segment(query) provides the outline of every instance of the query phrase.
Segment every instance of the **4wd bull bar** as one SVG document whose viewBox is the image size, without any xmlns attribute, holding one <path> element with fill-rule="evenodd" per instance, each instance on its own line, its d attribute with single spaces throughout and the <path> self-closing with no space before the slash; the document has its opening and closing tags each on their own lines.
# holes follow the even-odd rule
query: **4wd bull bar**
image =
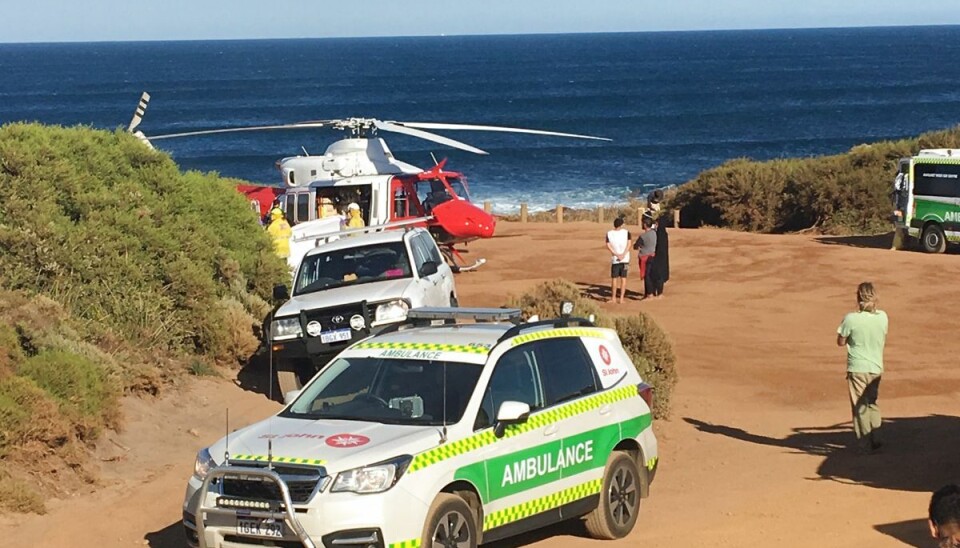
<svg viewBox="0 0 960 548">
<path fill-rule="evenodd" d="M 200 548 L 208 548 L 205 535 L 205 514 L 214 514 L 238 516 L 254 518 L 281 520 L 286 522 L 296 535 L 301 543 L 306 548 L 316 548 L 316 546 L 306 533 L 296 516 L 288 487 L 281 477 L 275 472 L 269 469 L 237 466 L 225 466 L 210 470 L 203 482 L 198 493 L 198 501 L 193 513 L 196 517 L 196 527 Z M 270 501 L 269 509 L 245 508 L 223 508 L 216 503 L 225 497 L 218 497 L 214 502 L 214 506 L 207 506 L 206 502 L 212 480 L 239 475 L 250 477 L 254 477 L 273 482 L 279 489 L 282 501 Z M 278 505 L 282 503 L 282 511 Z"/>
</svg>

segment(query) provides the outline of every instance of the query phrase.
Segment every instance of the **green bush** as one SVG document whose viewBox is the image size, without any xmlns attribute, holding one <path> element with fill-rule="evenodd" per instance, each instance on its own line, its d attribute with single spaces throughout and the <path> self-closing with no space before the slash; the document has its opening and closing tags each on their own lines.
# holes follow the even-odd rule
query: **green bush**
<svg viewBox="0 0 960 548">
<path fill-rule="evenodd" d="M 0 380 L 0 457 L 4 457 L 14 448 L 33 442 L 38 442 L 50 448 L 60 448 L 71 439 L 70 425 L 60 412 L 57 403 L 31 379 L 19 376 L 10 376 Z"/>
<path fill-rule="evenodd" d="M 655 322 L 652 318 L 642 312 L 636 315 L 607 317 L 595 304 L 585 297 L 576 285 L 566 280 L 558 279 L 541 283 L 519 297 L 510 297 L 507 307 L 522 309 L 525 319 L 535 314 L 544 320 L 559 317 L 559 306 L 562 301 L 575 302 L 574 316 L 587 317 L 594 314 L 596 326 L 614 328 L 618 333 L 623 346 L 643 380 L 654 387 L 655 395 L 653 413 L 656 418 L 669 418 L 672 391 L 678 381 L 675 355 L 669 337 Z"/>
<path fill-rule="evenodd" d="M 693 180 L 681 186 L 668 200 L 667 209 L 680 209 L 682 226 L 718 226 L 753 232 L 776 233 L 812 229 L 834 234 L 873 233 L 890 229 L 888 218 L 891 211 L 890 194 L 900 158 L 913 155 L 922 148 L 960 148 L 960 126 L 952 129 L 924 134 L 920 138 L 855 146 L 846 154 L 799 159 L 781 159 L 764 162 L 737 159 L 701 173 Z"/>
<path fill-rule="evenodd" d="M 630 356 L 642 379 L 654 388 L 654 416 L 658 418 L 667 418 L 670 412 L 672 393 L 678 381 L 678 374 L 676 366 L 676 358 L 670 341 L 666 333 L 646 314 L 641 312 L 637 315 L 619 316 L 614 319 L 614 325 L 624 348 Z"/>
<path fill-rule="evenodd" d="M 18 374 L 33 381 L 56 400 L 64 416 L 71 420 L 80 440 L 91 440 L 102 427 L 115 425 L 118 419 L 119 387 L 114 384 L 104 370 L 91 360 L 79 355 L 63 351 L 45 351 L 26 360 L 18 369 Z"/>
</svg>

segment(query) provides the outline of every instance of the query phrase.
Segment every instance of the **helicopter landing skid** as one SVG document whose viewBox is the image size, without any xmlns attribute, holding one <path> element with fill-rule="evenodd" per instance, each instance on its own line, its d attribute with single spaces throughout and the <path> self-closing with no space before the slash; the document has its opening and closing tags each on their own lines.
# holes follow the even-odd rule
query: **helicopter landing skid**
<svg viewBox="0 0 960 548">
<path fill-rule="evenodd" d="M 461 265 L 464 261 L 463 257 L 460 251 L 451 246 L 441 248 L 450 266 L 454 273 L 467 272 L 475 270 L 486 263 L 486 259 L 480 258 L 470 265 Z"/>
</svg>

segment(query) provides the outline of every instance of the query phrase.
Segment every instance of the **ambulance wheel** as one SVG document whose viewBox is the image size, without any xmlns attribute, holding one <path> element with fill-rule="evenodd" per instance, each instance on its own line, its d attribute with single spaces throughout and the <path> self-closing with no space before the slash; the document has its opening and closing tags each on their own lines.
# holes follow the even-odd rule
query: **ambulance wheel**
<svg viewBox="0 0 960 548">
<path fill-rule="evenodd" d="M 946 238 L 943 230 L 939 225 L 931 223 L 925 227 L 921 236 L 921 244 L 924 251 L 930 253 L 943 253 L 946 249 Z"/>
<path fill-rule="evenodd" d="M 477 525 L 474 519 L 475 513 L 462 498 L 452 494 L 440 493 L 431 506 L 426 519 L 421 546 L 425 548 L 476 548 L 478 544 L 478 538 Z"/>
<path fill-rule="evenodd" d="M 598 507 L 586 517 L 585 524 L 590 535 L 596 539 L 610 540 L 622 538 L 631 532 L 637 521 L 640 504 L 641 483 L 640 473 L 635 459 L 625 452 L 614 452 L 609 459 L 604 474 Z"/>
</svg>

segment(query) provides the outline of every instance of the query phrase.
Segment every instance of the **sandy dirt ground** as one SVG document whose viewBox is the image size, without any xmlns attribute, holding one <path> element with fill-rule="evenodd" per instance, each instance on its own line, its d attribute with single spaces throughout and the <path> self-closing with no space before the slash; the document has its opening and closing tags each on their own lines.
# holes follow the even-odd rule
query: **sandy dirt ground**
<svg viewBox="0 0 960 548">
<path fill-rule="evenodd" d="M 669 332 L 677 352 L 681 376 L 671 419 L 655 424 L 662 449 L 660 470 L 632 535 L 609 546 L 679 547 L 694 546 L 929 546 L 924 519 L 930 491 L 960 476 L 960 253 L 937 256 L 888 250 L 889 238 L 852 237 L 766 236 L 703 229 L 671 231 L 671 276 L 664 299 L 601 305 L 612 313 L 649 312 Z M 182 547 L 180 519 L 183 490 L 197 450 L 223 434 L 225 407 L 229 407 L 233 428 L 260 419 L 279 408 L 257 389 L 255 379 L 194 381 L 158 400 L 128 399 L 125 431 L 109 435 L 96 450 L 103 470 L 102 489 L 51 503 L 45 516 L 6 516 L 0 520 L 0 546 Z M 579 283 L 586 294 L 606 300 L 609 284 L 603 237 L 607 227 L 592 223 L 521 225 L 501 222 L 496 239 L 471 244 L 469 257 L 486 256 L 489 265 L 456 278 L 463 306 L 501 305 L 509 293 L 517 294 L 541 280 L 560 277 Z M 843 315 L 855 307 L 855 286 L 866 279 L 875 282 L 891 323 L 880 395 L 887 444 L 879 455 L 859 456 L 846 447 L 852 442 L 842 349 L 835 346 L 835 330 Z M 503 543 L 512 546 L 532 544 L 572 548 L 598 543 L 587 538 L 581 524 L 568 522 Z"/>
</svg>

